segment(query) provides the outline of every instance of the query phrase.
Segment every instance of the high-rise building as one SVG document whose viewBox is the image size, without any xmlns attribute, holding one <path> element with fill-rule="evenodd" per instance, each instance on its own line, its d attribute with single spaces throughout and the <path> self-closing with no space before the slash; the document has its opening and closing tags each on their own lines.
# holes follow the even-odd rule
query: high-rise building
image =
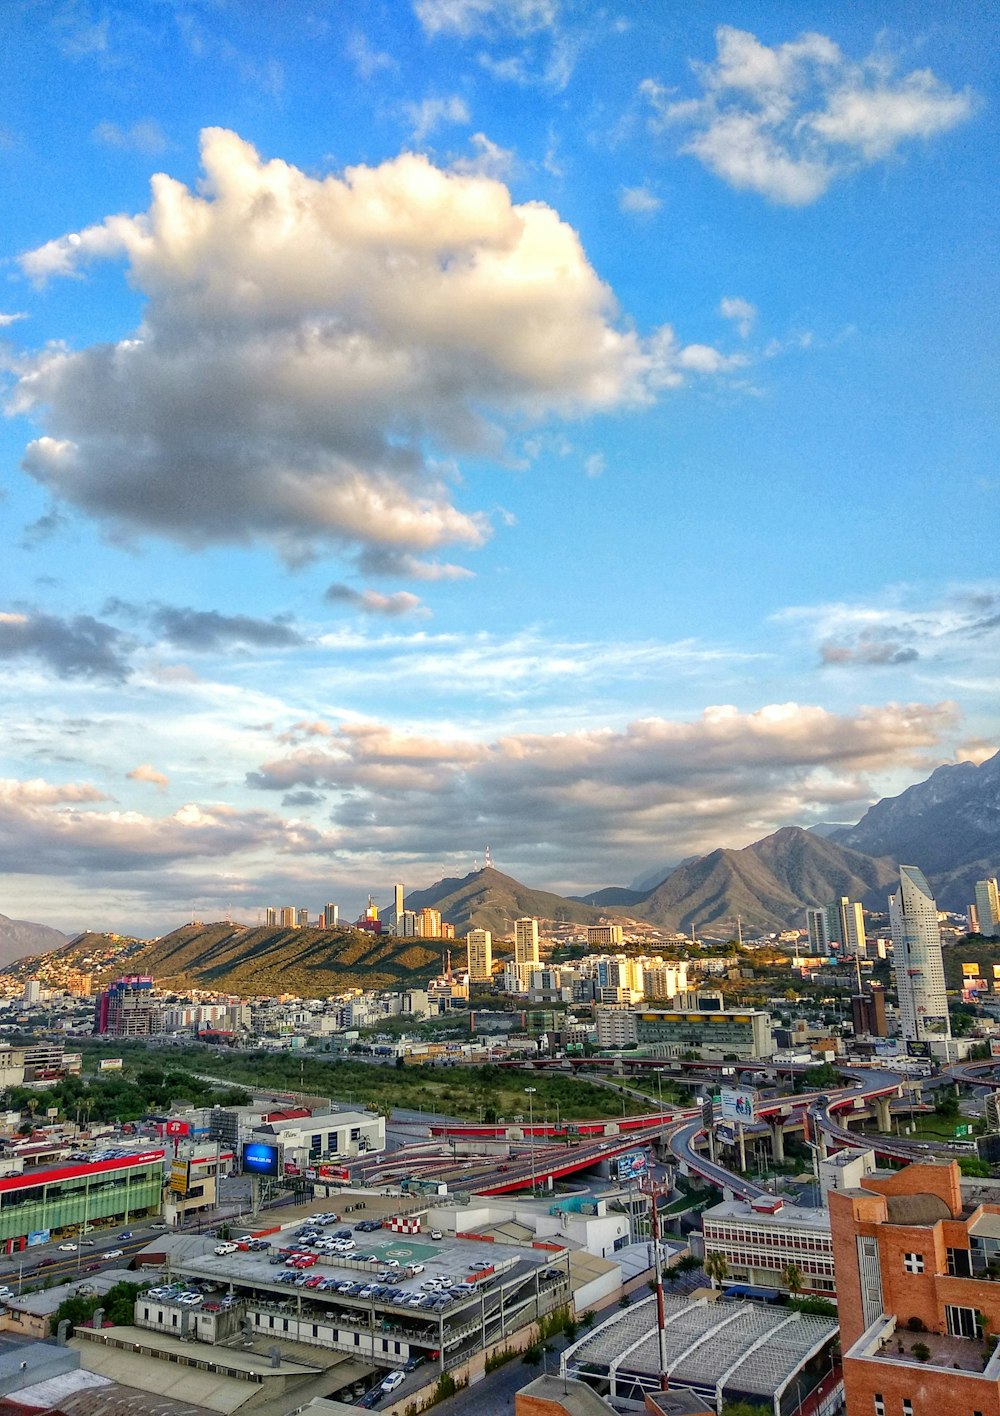
<svg viewBox="0 0 1000 1416">
<path fill-rule="evenodd" d="M 335 903 L 328 903 L 324 906 L 323 917 L 323 924 L 326 929 L 337 928 L 339 917 L 339 906 Z"/>
<path fill-rule="evenodd" d="M 30 978 L 24 982 L 22 993 L 22 1002 L 28 1005 L 36 1004 L 40 999 L 41 995 L 41 982 L 36 978 Z"/>
<path fill-rule="evenodd" d="M 125 1037 L 154 1035 L 162 1031 L 162 1008 L 153 998 L 153 979 L 149 976 L 127 976 L 114 981 L 106 990 L 98 995 L 96 1002 L 94 1028 L 94 1033 Z"/>
<path fill-rule="evenodd" d="M 470 982 L 488 982 L 492 976 L 492 932 L 484 929 L 474 929 L 469 931 L 466 937 L 467 949 L 467 964 Z"/>
<path fill-rule="evenodd" d="M 865 936 L 863 910 L 860 904 L 851 901 L 846 897 L 842 897 L 828 906 L 807 908 L 806 914 L 810 953 L 816 955 L 828 955 L 835 951 L 842 955 L 863 956 L 865 951 Z"/>
<path fill-rule="evenodd" d="M 539 960 L 539 935 L 537 918 L 531 917 L 523 917 L 516 920 L 514 924 L 514 962 L 518 964 L 537 964 Z"/>
<path fill-rule="evenodd" d="M 840 955 L 852 955 L 863 958 L 865 952 L 865 932 L 863 910 L 860 903 L 852 902 L 846 897 L 841 897 L 827 908 L 827 931 L 831 946 L 836 946 Z"/>
<path fill-rule="evenodd" d="M 828 1192 L 847 1412 L 849 1416 L 993 1416 L 1000 1414 L 1000 1354 L 996 1350 L 1000 1319 L 1000 1284 L 990 1277 L 1000 1243 L 1000 1206 L 964 1204 L 958 1163 L 917 1162 L 898 1172 L 878 1171 L 860 1177 L 856 1187 Z"/>
<path fill-rule="evenodd" d="M 393 925 L 395 933 L 398 935 L 402 933 L 401 926 L 404 910 L 404 884 L 398 882 L 394 884 L 394 914 Z"/>
<path fill-rule="evenodd" d="M 902 1035 L 906 1041 L 950 1038 L 950 1029 L 937 907 L 922 871 L 914 866 L 900 866 L 900 887 L 889 900 L 889 913 L 893 940 L 894 962 Z"/>
<path fill-rule="evenodd" d="M 417 930 L 419 935 L 424 938 L 441 938 L 441 931 L 442 921 L 441 912 L 430 907 L 423 907 L 419 913 L 417 920 Z"/>
<path fill-rule="evenodd" d="M 827 912 L 825 908 L 811 907 L 806 910 L 809 950 L 809 954 L 813 956 L 824 956 L 830 954 L 830 942 L 827 924 Z"/>
<path fill-rule="evenodd" d="M 288 906 L 280 908 L 280 926 L 283 928 L 294 928 L 296 924 L 296 916 L 294 907 Z"/>
<path fill-rule="evenodd" d="M 268 906 L 265 911 L 265 925 L 269 928 L 273 928 L 277 926 L 278 920 L 278 910 L 273 906 Z"/>
<path fill-rule="evenodd" d="M 297 909 L 297 918 L 296 920 L 298 927 L 304 928 L 308 927 L 309 921 L 309 912 L 307 907 Z"/>
<path fill-rule="evenodd" d="M 1000 894 L 996 877 L 975 882 L 975 898 L 978 932 L 987 937 L 1000 937 Z"/>
</svg>

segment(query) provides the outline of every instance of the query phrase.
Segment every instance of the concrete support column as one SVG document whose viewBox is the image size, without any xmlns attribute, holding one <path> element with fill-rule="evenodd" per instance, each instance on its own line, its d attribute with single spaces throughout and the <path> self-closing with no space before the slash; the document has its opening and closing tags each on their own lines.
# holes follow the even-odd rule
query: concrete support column
<svg viewBox="0 0 1000 1416">
<path fill-rule="evenodd" d="M 772 1147 L 772 1157 L 776 1166 L 784 1163 L 785 1157 L 783 1138 L 783 1126 L 781 1120 L 777 1119 L 770 1124 Z"/>
<path fill-rule="evenodd" d="M 888 1097 L 876 1097 L 874 1101 L 876 1111 L 878 1130 L 880 1134 L 888 1134 L 891 1130 L 891 1122 L 890 1101 Z"/>
<path fill-rule="evenodd" d="M 819 1129 L 817 1142 L 819 1158 L 823 1160 L 828 1159 L 828 1143 L 826 1133 Z"/>
</svg>

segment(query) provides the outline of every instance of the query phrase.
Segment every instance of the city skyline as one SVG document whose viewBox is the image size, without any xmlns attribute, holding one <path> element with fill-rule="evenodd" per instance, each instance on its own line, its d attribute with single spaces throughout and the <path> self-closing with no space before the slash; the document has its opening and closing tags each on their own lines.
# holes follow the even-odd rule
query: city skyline
<svg viewBox="0 0 1000 1416">
<path fill-rule="evenodd" d="M 56 925 L 156 933 L 191 915 L 240 915 L 264 900 L 334 899 L 353 918 L 373 887 L 466 874 L 489 842 L 504 873 L 565 895 L 598 888 L 721 846 L 741 847 L 784 825 L 858 820 L 868 805 L 950 763 L 996 752 L 1000 587 L 986 535 L 997 508 L 995 392 L 997 69 L 983 3 L 781 7 L 737 3 L 643 13 L 564 0 L 411 0 L 344 13 L 324 0 L 269 7 L 74 1 L 47 8 L 12 0 L 0 20 L 7 109 L 0 123 L 3 248 L 0 631 L 5 736 L 0 771 L 0 913 Z"/>
</svg>

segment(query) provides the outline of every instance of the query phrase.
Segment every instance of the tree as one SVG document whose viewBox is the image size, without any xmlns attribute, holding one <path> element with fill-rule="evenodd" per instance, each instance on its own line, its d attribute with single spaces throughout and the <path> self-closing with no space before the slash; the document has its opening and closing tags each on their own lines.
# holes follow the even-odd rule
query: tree
<svg viewBox="0 0 1000 1416">
<path fill-rule="evenodd" d="M 794 1296 L 802 1289 L 804 1278 L 803 1271 L 797 1263 L 790 1261 L 781 1269 L 781 1276 L 785 1285 Z"/>
<path fill-rule="evenodd" d="M 728 1263 L 724 1254 L 720 1251 L 711 1251 L 706 1254 L 702 1267 L 713 1288 L 721 1286 L 722 1281 L 729 1275 Z"/>
</svg>

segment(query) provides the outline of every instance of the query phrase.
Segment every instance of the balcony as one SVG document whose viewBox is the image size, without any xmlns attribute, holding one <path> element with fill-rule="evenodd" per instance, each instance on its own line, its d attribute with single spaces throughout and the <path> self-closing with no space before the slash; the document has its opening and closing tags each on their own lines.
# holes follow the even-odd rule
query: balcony
<svg viewBox="0 0 1000 1416">
<path fill-rule="evenodd" d="M 1000 1381 L 1000 1348 L 994 1335 L 986 1343 L 980 1338 L 966 1338 L 931 1332 L 913 1332 L 904 1327 L 898 1327 L 893 1316 L 884 1315 L 872 1324 L 845 1355 L 845 1359 L 871 1360 L 908 1366 L 962 1371 L 969 1374 L 982 1375 L 994 1382 Z"/>
</svg>

